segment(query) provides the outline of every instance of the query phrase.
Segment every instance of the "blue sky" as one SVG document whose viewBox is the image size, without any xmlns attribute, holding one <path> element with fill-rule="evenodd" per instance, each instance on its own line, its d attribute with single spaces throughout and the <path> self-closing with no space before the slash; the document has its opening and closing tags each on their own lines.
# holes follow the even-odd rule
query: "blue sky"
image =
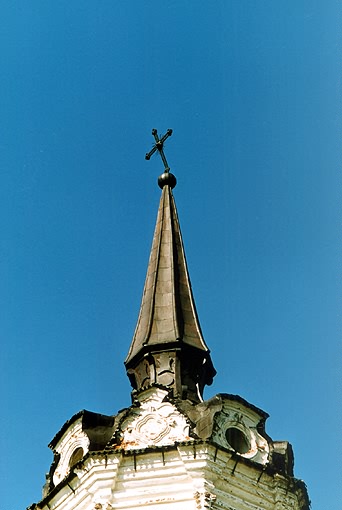
<svg viewBox="0 0 342 510">
<path fill-rule="evenodd" d="M 238 394 L 270 413 L 267 430 L 274 440 L 290 440 L 295 450 L 295 474 L 307 483 L 313 510 L 340 509 L 341 463 L 340 305 L 339 177 L 339 1 L 279 0 L 171 1 L 79 1 L 13 0 L 2 3 L 0 26 L 0 232 L 0 314 L 1 440 L 0 482 L 3 510 L 22 509 L 41 498 L 41 488 L 53 457 L 47 445 L 66 420 L 82 408 L 111 415 L 130 404 L 130 389 L 123 365 L 137 318 L 160 194 L 156 181 L 163 168 L 158 156 L 147 162 L 143 156 L 152 146 L 151 128 L 175 130 L 164 151 L 179 184 L 174 190 L 200 322 L 218 374 L 205 397 L 221 392 Z"/>
</svg>

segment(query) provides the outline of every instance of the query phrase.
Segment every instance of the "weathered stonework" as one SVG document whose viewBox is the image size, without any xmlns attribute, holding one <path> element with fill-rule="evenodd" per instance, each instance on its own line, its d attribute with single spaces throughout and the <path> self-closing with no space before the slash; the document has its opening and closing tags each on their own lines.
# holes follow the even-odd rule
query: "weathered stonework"
<svg viewBox="0 0 342 510">
<path fill-rule="evenodd" d="M 70 473 L 70 461 L 74 452 L 81 451 L 77 449 L 82 449 L 82 458 L 89 450 L 89 444 L 90 442 L 88 437 L 82 429 L 82 418 L 80 417 L 76 422 L 71 425 L 63 435 L 56 447 L 55 451 L 59 457 L 58 465 L 53 474 L 53 484 L 56 486 Z"/>
<path fill-rule="evenodd" d="M 137 510 L 142 506 L 154 510 L 162 506 L 167 510 L 199 509 L 252 510 L 278 510 L 282 509 L 303 510 L 309 508 L 303 483 L 278 474 L 273 474 L 259 465 L 244 461 L 236 456 L 207 443 L 189 443 L 175 446 L 169 449 L 158 448 L 133 451 L 126 453 L 122 451 L 88 454 L 80 465 L 74 471 L 74 476 L 69 476 L 57 491 L 38 504 L 35 508 L 45 510 L 81 510 L 98 509 Z"/>
<path fill-rule="evenodd" d="M 171 445 L 177 442 L 189 440 L 189 424 L 183 415 L 169 402 L 163 400 L 167 396 L 168 392 L 159 388 L 151 388 L 143 392 L 138 397 L 140 406 L 123 421 L 120 427 L 122 431 L 120 446 L 126 449 L 138 449 L 159 446 Z"/>
<path fill-rule="evenodd" d="M 228 399 L 223 400 L 222 411 L 216 415 L 214 423 L 214 432 L 211 439 L 216 443 L 226 448 L 234 450 L 234 445 L 230 444 L 227 435 L 227 431 L 236 430 L 240 432 L 245 439 L 246 443 L 246 451 L 238 452 L 245 458 L 251 459 L 255 462 L 265 465 L 269 462 L 269 458 L 270 448 L 267 440 L 258 432 L 258 428 L 263 417 L 259 414 L 239 401 Z"/>
<path fill-rule="evenodd" d="M 53 465 L 51 473 L 52 483 L 43 500 L 32 508 L 36 510 L 82 510 L 97 509 L 136 510 L 143 505 L 151 510 L 155 510 L 162 505 L 165 510 L 201 509 L 250 510 L 308 510 L 308 500 L 304 484 L 294 478 L 291 473 L 277 468 L 286 464 L 273 463 L 272 453 L 276 445 L 264 431 L 265 413 L 239 397 L 231 395 L 220 395 L 200 404 L 174 400 L 167 389 L 159 387 L 149 387 L 137 394 L 131 407 L 123 411 L 116 417 L 106 417 L 85 412 L 78 414 L 56 437 L 53 447 L 59 461 Z M 83 457 L 74 465 L 70 464 L 73 453 L 79 447 L 83 447 Z M 229 444 L 226 432 L 232 429 L 238 431 L 236 444 Z M 277 453 L 285 458 L 287 454 L 286 443 L 281 443 L 282 447 Z M 102 450 L 92 450 L 94 444 L 98 445 L 102 443 Z M 247 451 L 239 452 L 236 448 L 247 446 Z"/>
</svg>

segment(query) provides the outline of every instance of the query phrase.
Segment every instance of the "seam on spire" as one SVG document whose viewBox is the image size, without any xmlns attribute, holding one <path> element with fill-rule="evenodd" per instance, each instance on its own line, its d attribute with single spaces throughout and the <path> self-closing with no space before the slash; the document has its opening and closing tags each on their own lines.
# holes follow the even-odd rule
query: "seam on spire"
<svg viewBox="0 0 342 510">
<path fill-rule="evenodd" d="M 140 346 L 136 346 L 136 345 L 140 331 L 143 311 L 146 300 L 147 283 L 150 275 L 153 278 L 151 303 L 148 309 L 148 319 L 144 334 L 144 331 L 140 332 L 144 339 L 142 345 L 146 344 L 149 338 L 153 322 L 153 318 L 155 303 L 155 299 L 158 263 L 160 259 L 161 239 L 161 226 L 164 220 L 164 206 L 165 198 L 163 189 L 158 212 L 157 221 L 155 228 L 147 271 L 138 318 L 135 330 L 133 336 L 133 340 L 126 358 L 125 363 L 139 352 Z M 151 258 L 153 249 L 153 245 L 158 234 L 159 234 L 158 243 L 156 249 L 156 255 L 152 274 L 150 273 L 151 263 Z"/>
<path fill-rule="evenodd" d="M 154 272 L 153 281 L 153 288 L 152 297 L 149 316 L 148 323 L 144 340 L 142 345 L 147 345 L 150 337 L 153 322 L 155 307 L 155 299 L 159 266 L 161 248 L 162 236 L 162 227 L 164 222 L 164 218 L 165 214 L 164 209 L 165 202 L 164 187 L 162 195 L 162 208 L 160 222 L 158 243 L 157 252 L 155 260 Z M 159 228 L 157 224 L 156 229 Z"/>
<path fill-rule="evenodd" d="M 205 351 L 210 352 L 204 340 L 202 333 L 196 308 L 194 301 L 190 279 L 187 264 L 184 247 L 181 230 L 180 228 L 177 210 L 174 199 L 172 194 L 173 209 L 175 216 L 175 220 L 178 224 L 179 248 L 178 248 L 181 252 L 182 257 L 181 258 L 182 260 L 178 261 L 182 266 L 184 276 L 185 276 L 191 310 L 194 320 L 197 333 L 200 341 Z M 185 329 L 186 325 L 183 317 L 184 324 L 183 325 L 183 338 L 186 337 L 186 333 Z M 180 303 L 181 308 L 183 303 Z"/>
<path fill-rule="evenodd" d="M 175 243 L 175 234 L 174 221 L 175 205 L 173 201 L 173 196 L 170 188 L 168 191 L 168 204 L 170 215 L 171 236 L 170 245 L 171 272 L 172 278 L 172 301 L 173 321 L 175 333 L 175 338 L 176 340 L 181 338 L 179 323 L 179 313 L 177 299 L 177 291 L 176 287 L 177 283 L 176 278 L 176 269 L 178 272 L 178 267 L 175 266 L 175 254 L 177 254 Z M 176 264 L 178 265 L 178 258 Z M 181 305 L 181 303 L 178 304 Z"/>
</svg>

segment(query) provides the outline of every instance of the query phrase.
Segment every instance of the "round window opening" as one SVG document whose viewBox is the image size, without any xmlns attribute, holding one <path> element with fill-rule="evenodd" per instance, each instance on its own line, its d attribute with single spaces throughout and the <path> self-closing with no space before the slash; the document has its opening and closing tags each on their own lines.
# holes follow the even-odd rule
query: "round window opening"
<svg viewBox="0 0 342 510">
<path fill-rule="evenodd" d="M 82 447 L 78 447 L 72 454 L 69 463 L 69 467 L 71 468 L 76 464 L 82 459 L 84 454 L 83 449 Z"/>
<path fill-rule="evenodd" d="M 226 429 L 226 437 L 227 441 L 232 448 L 237 452 L 241 454 L 243 454 L 247 453 L 250 449 L 250 444 L 245 434 L 238 429 L 234 427 L 233 427 Z"/>
</svg>

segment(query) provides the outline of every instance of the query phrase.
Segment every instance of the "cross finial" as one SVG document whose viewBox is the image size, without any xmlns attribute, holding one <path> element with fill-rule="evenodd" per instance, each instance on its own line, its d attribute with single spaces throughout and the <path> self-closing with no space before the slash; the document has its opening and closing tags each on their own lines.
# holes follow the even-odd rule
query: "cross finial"
<svg viewBox="0 0 342 510">
<path fill-rule="evenodd" d="M 147 160 L 149 160 L 153 154 L 157 151 L 158 151 L 161 157 L 164 164 L 165 170 L 165 172 L 169 172 L 170 169 L 167 162 L 163 149 L 163 145 L 165 141 L 168 137 L 172 135 L 172 129 L 168 129 L 164 136 L 160 139 L 159 138 L 157 131 L 157 129 L 152 129 L 152 134 L 154 137 L 156 142 L 150 152 L 146 153 L 145 158 Z"/>
<path fill-rule="evenodd" d="M 172 130 L 168 129 L 164 136 L 160 140 L 156 129 L 152 129 L 152 134 L 154 137 L 156 142 L 150 152 L 145 154 L 145 159 L 149 160 L 154 153 L 158 151 L 161 157 L 164 164 L 165 169 L 163 174 L 158 177 L 158 183 L 159 187 L 163 189 L 164 186 L 168 185 L 172 190 L 176 185 L 177 181 L 175 176 L 171 173 L 163 149 L 163 145 L 165 141 L 168 137 L 172 135 Z"/>
</svg>

